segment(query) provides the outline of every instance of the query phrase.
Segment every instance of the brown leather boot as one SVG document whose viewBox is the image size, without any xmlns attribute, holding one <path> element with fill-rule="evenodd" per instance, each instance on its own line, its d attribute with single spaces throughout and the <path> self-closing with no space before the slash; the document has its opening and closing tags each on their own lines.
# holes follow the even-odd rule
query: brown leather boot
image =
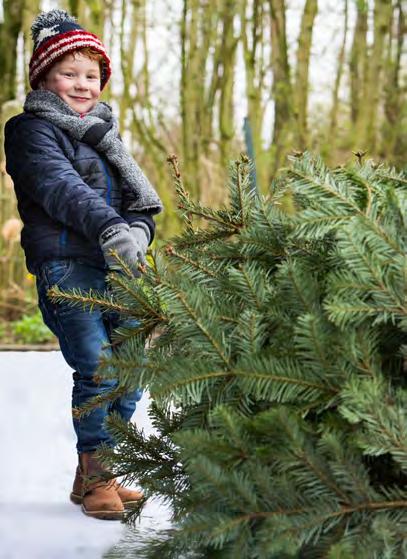
<svg viewBox="0 0 407 559">
<path fill-rule="evenodd" d="M 145 497 L 142 492 L 126 488 L 122 486 L 115 480 L 117 492 L 123 504 L 126 509 L 131 509 L 136 508 L 140 505 L 140 501 Z M 78 504 L 82 504 L 83 478 L 81 473 L 80 466 L 78 465 L 73 485 L 72 491 L 70 495 L 70 499 L 73 503 Z"/>
<path fill-rule="evenodd" d="M 82 511 L 87 515 L 99 519 L 121 520 L 124 516 L 124 507 L 117 491 L 117 482 L 113 479 L 106 479 L 107 471 L 96 458 L 94 453 L 85 453 L 79 455 L 80 476 L 82 477 L 82 488 L 81 492 L 82 504 Z M 77 490 L 78 484 L 75 489 Z"/>
</svg>

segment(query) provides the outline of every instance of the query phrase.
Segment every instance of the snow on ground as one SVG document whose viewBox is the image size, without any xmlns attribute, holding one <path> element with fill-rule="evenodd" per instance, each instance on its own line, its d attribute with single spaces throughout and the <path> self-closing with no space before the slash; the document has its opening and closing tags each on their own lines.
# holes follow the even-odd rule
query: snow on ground
<svg viewBox="0 0 407 559">
<path fill-rule="evenodd" d="M 71 400 L 72 371 L 65 363 L 60 352 L 0 352 L 0 547 L 0 559 L 98 559 L 103 558 L 125 559 L 132 556 L 140 536 L 155 527 L 166 527 L 170 524 L 168 511 L 158 502 L 148 503 L 140 523 L 134 528 L 129 528 L 118 522 L 98 520 L 86 517 L 69 499 L 76 463 L 75 439 L 70 414 Z M 148 398 L 143 396 L 132 419 L 148 433 L 151 427 L 147 413 Z"/>
</svg>

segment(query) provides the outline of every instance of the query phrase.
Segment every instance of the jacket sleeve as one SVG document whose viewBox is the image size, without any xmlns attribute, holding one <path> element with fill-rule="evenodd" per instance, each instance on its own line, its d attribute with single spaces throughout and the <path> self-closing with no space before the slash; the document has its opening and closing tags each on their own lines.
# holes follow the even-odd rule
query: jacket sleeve
<svg viewBox="0 0 407 559">
<path fill-rule="evenodd" d="M 141 222 L 148 227 L 150 232 L 150 236 L 149 245 L 153 241 L 155 233 L 155 223 L 152 214 L 149 212 L 142 212 L 129 209 L 135 200 L 135 195 L 127 188 L 123 188 L 122 193 L 122 202 L 121 215 L 130 226 L 137 223 L 137 222 Z"/>
<path fill-rule="evenodd" d="M 94 243 L 102 231 L 112 224 L 125 221 L 114 209 L 107 205 L 103 198 L 85 183 L 66 155 L 58 141 L 53 126 L 39 118 L 17 123 L 11 130 L 7 122 L 5 133 L 6 169 L 14 181 L 15 187 L 43 208 L 51 218 L 71 228 Z"/>
</svg>

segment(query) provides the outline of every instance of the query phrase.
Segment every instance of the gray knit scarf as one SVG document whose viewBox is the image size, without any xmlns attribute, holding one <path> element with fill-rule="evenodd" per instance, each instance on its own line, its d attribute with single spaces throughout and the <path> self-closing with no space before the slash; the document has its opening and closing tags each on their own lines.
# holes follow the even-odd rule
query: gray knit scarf
<svg viewBox="0 0 407 559">
<path fill-rule="evenodd" d="M 117 120 L 113 115 L 111 106 L 104 102 L 98 102 L 91 111 L 82 117 L 67 104 L 56 94 L 47 90 L 34 90 L 28 93 L 24 106 L 24 110 L 44 119 L 64 130 L 72 138 L 90 145 L 98 152 L 104 155 L 108 161 L 118 170 L 122 186 L 127 185 L 136 195 L 137 201 L 128 209 L 135 211 L 149 211 L 154 214 L 161 212 L 163 208 L 162 203 L 155 190 L 131 155 L 125 147 L 119 136 Z"/>
</svg>

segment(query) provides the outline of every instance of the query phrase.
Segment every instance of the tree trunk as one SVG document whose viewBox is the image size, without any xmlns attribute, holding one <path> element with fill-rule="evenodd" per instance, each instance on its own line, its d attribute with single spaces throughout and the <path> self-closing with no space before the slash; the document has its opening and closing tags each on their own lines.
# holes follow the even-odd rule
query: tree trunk
<svg viewBox="0 0 407 559">
<path fill-rule="evenodd" d="M 281 164 L 286 154 L 292 146 L 293 134 L 292 89 L 290 79 L 290 72 L 287 49 L 286 18 L 285 0 L 269 0 L 271 19 L 271 63 L 273 74 L 273 82 L 272 91 L 274 99 L 274 117 L 273 140 L 270 152 L 271 161 L 270 162 L 271 174 L 275 173 Z"/>
<path fill-rule="evenodd" d="M 3 0 L 3 21 L 0 25 L 0 73 L 1 77 L 0 104 L 1 105 L 8 100 L 14 99 L 16 95 L 17 48 L 17 43 L 19 35 L 22 30 L 23 22 L 24 0 Z"/>
<path fill-rule="evenodd" d="M 165 206 L 168 210 L 172 206 L 171 193 L 167 187 L 167 181 L 165 160 L 167 155 L 167 151 L 161 140 L 156 121 L 152 113 L 152 104 L 150 94 L 150 79 L 147 37 L 146 0 L 138 0 L 130 3 L 122 0 L 121 7 L 120 46 L 120 56 L 123 84 L 123 90 L 118 101 L 120 109 L 119 120 L 120 130 L 123 135 L 130 133 L 129 141 L 132 145 L 134 154 L 140 153 L 140 145 L 145 156 L 145 163 L 141 165 L 146 173 L 155 185 Z M 172 211 L 167 211 L 162 218 L 167 231 L 171 230 L 169 220 L 175 221 Z M 138 73 L 135 73 L 135 56 L 143 62 Z M 129 19 L 131 23 L 129 32 L 126 31 L 126 25 Z"/>
<path fill-rule="evenodd" d="M 369 73 L 366 104 L 366 140 L 365 142 L 366 148 L 372 155 L 376 152 L 378 137 L 377 138 L 379 103 L 383 85 L 382 78 L 382 73 L 384 64 L 385 40 L 391 28 L 392 16 L 392 0 L 375 0 L 374 13 L 374 41 L 369 63 Z"/>
<path fill-rule="evenodd" d="M 40 11 L 40 0 L 25 0 L 24 5 L 22 28 L 24 44 L 23 50 L 24 54 L 24 61 L 29 61 L 31 57 L 33 49 L 33 43 L 31 37 L 31 26 L 33 21 Z M 24 73 L 24 87 L 26 92 L 30 89 L 29 78 L 29 66 L 25 62 L 23 71 Z"/>
<path fill-rule="evenodd" d="M 213 138 L 214 109 L 216 104 L 216 97 L 219 91 L 221 80 L 222 36 L 222 29 L 219 15 L 221 10 L 221 2 L 224 0 L 216 0 L 211 2 L 208 0 L 204 6 L 202 16 L 202 47 L 201 52 L 202 56 L 200 64 L 208 79 L 208 84 L 205 89 L 204 96 L 204 104 L 202 108 L 201 120 L 202 132 L 202 147 L 206 157 L 211 157 L 210 149 Z M 207 64 L 210 58 L 209 53 L 213 50 L 211 64 Z"/>
<path fill-rule="evenodd" d="M 81 25 L 86 29 L 96 34 L 103 42 L 105 19 L 105 0 L 68 0 L 68 10 L 73 16 L 77 18 Z"/>
<path fill-rule="evenodd" d="M 222 15 L 223 38 L 222 43 L 222 55 L 221 59 L 222 69 L 222 75 L 220 91 L 219 122 L 221 159 L 222 167 L 227 167 L 228 162 L 232 155 L 230 147 L 231 142 L 234 136 L 234 102 L 233 98 L 234 88 L 234 77 L 237 40 L 234 34 L 234 20 L 236 8 L 236 0 L 225 0 Z"/>
<path fill-rule="evenodd" d="M 385 70 L 385 82 L 384 91 L 385 95 L 384 104 L 384 122 L 382 130 L 382 143 L 380 155 L 393 162 L 402 165 L 405 159 L 405 151 L 407 147 L 407 141 L 406 134 L 403 130 L 407 116 L 407 112 L 405 100 L 405 92 L 402 91 L 400 83 L 401 59 L 406 29 L 406 24 L 401 1 L 402 0 L 398 0 L 393 11 L 393 23 L 389 37 Z"/>
<path fill-rule="evenodd" d="M 306 0 L 301 23 L 301 27 L 298 44 L 297 57 L 297 64 L 295 82 L 295 109 L 297 124 L 297 138 L 298 146 L 301 150 L 305 149 L 308 143 L 307 122 L 307 113 L 309 82 L 309 66 L 314 22 L 318 9 L 318 5 L 317 0 Z"/>
<path fill-rule="evenodd" d="M 350 84 L 351 116 L 354 142 L 363 127 L 363 112 L 362 108 L 366 102 L 366 85 L 368 61 L 367 44 L 368 12 L 368 5 L 367 0 L 359 0 L 356 2 L 357 16 L 350 56 Z"/>
<path fill-rule="evenodd" d="M 199 0 L 184 0 L 181 24 L 181 92 L 182 143 L 183 147 L 184 171 L 188 188 L 194 198 L 199 199 L 200 192 L 199 179 L 199 163 L 201 151 L 201 144 L 200 99 L 202 95 L 202 69 L 200 65 L 198 35 Z"/>
<path fill-rule="evenodd" d="M 264 116 L 266 103 L 263 99 L 264 83 L 267 71 L 265 62 L 264 43 L 265 13 L 265 4 L 260 0 L 254 0 L 251 18 L 248 14 L 248 0 L 243 0 L 241 8 L 241 38 L 243 49 L 243 55 L 245 67 L 246 92 L 248 111 L 248 118 L 251 129 L 254 153 L 254 162 L 256 170 L 257 185 L 260 191 L 265 192 L 268 185 L 268 153 L 264 151 L 262 136 Z"/>
<path fill-rule="evenodd" d="M 211 159 L 216 165 L 219 159 L 218 152 L 225 159 L 230 150 L 229 145 L 234 134 L 233 125 L 233 98 L 234 50 L 233 21 L 236 8 L 236 0 L 184 0 L 181 22 L 181 76 L 180 97 L 182 128 L 183 166 L 187 187 L 195 199 L 200 199 L 204 183 L 206 189 L 217 185 L 209 184 L 206 176 L 205 160 Z M 218 107 L 219 139 L 216 153 L 210 151 L 211 146 L 216 138 L 213 131 L 213 114 Z M 220 106 L 217 105 L 218 98 Z"/>
<path fill-rule="evenodd" d="M 329 134 L 326 143 L 329 147 L 330 156 L 331 162 L 335 157 L 335 151 L 337 143 L 338 125 L 339 91 L 345 63 L 346 46 L 348 29 L 348 0 L 345 0 L 344 11 L 344 32 L 341 47 L 338 56 L 338 64 L 333 92 L 332 106 L 330 116 Z"/>
</svg>

